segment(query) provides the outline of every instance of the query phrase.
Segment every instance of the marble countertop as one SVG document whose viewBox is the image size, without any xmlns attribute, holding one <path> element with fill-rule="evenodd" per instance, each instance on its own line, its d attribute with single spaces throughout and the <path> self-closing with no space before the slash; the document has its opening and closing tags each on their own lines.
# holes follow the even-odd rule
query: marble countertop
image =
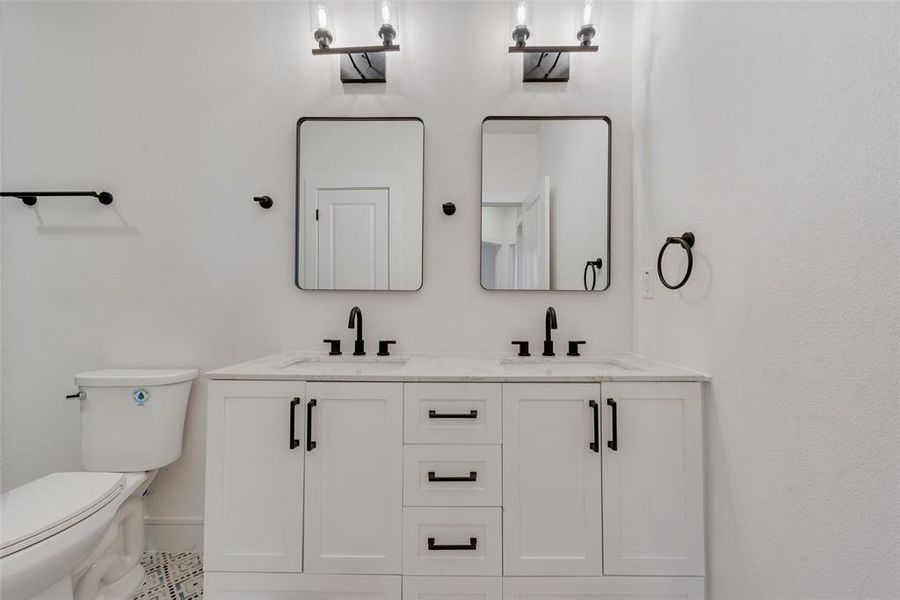
<svg viewBox="0 0 900 600">
<path fill-rule="evenodd" d="M 548 358 L 537 356 L 522 358 L 511 355 L 481 354 L 398 354 L 387 357 L 378 357 L 373 354 L 358 357 L 347 354 L 333 357 L 323 353 L 297 351 L 271 355 L 208 372 L 208 379 L 220 380 L 370 381 L 441 382 L 593 382 L 616 381 L 709 381 L 709 375 L 630 353 L 586 354 L 580 357 L 559 356 Z"/>
</svg>

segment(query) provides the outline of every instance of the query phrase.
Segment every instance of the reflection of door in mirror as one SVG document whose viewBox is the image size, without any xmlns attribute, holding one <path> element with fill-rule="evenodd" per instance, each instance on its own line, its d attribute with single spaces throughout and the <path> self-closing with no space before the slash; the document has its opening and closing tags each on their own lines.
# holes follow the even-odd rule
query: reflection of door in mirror
<svg viewBox="0 0 900 600">
<path fill-rule="evenodd" d="M 419 119 L 345 119 L 315 118 L 300 120 L 298 130 L 297 241 L 296 284 L 304 290 L 414 290 L 422 286 L 423 126 Z"/>
<path fill-rule="evenodd" d="M 310 257 L 315 269 L 318 289 L 389 289 L 389 188 L 324 188 L 311 185 L 311 197 L 315 198 L 314 221 L 317 239 L 316 256 Z"/>
<path fill-rule="evenodd" d="M 601 260 L 595 290 L 608 288 L 610 128 L 606 117 L 489 117 L 483 123 L 482 174 L 482 286 L 487 289 L 584 290 L 584 272 L 587 261 Z"/>
<path fill-rule="evenodd" d="M 516 289 L 549 289 L 550 279 L 550 177 L 539 177 L 533 190 L 523 203 L 518 215 L 516 246 L 519 251 L 518 272 Z"/>
</svg>

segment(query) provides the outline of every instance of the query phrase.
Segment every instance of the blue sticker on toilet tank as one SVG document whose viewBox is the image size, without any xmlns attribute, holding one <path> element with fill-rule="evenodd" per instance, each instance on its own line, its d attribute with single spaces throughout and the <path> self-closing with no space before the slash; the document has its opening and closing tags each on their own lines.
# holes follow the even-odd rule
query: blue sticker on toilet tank
<svg viewBox="0 0 900 600">
<path fill-rule="evenodd" d="M 141 388 L 133 390 L 133 397 L 138 406 L 144 406 L 149 398 L 149 393 L 145 390 Z"/>
</svg>

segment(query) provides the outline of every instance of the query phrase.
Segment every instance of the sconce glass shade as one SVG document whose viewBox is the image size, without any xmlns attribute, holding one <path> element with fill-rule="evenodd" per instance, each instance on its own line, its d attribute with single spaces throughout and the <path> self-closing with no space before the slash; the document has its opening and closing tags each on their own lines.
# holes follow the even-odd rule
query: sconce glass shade
<svg viewBox="0 0 900 600">
<path fill-rule="evenodd" d="M 393 44 L 398 34 L 398 28 L 399 19 L 398 4 L 396 0 L 375 0 L 375 12 L 376 24 L 379 38 L 381 38 L 385 46 L 389 46 Z"/>
<path fill-rule="evenodd" d="M 598 30 L 600 6 L 596 0 L 578 0 L 576 8 L 576 21 L 575 25 L 576 37 L 582 46 L 590 46 Z"/>
<path fill-rule="evenodd" d="M 525 46 L 526 41 L 530 36 L 530 30 L 528 26 L 531 18 L 531 3 L 527 0 L 512 0 L 511 5 L 511 22 L 512 38 L 515 42 L 515 46 Z"/>
<path fill-rule="evenodd" d="M 309 3 L 310 9 L 310 26 L 314 38 L 321 49 L 328 48 L 334 40 L 334 15 L 327 2 L 323 0 L 314 0 Z"/>
</svg>

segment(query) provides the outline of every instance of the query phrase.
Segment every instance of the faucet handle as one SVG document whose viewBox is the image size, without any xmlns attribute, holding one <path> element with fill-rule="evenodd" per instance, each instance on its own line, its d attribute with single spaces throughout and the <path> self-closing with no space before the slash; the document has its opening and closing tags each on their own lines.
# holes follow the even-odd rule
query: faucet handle
<svg viewBox="0 0 900 600">
<path fill-rule="evenodd" d="M 334 356 L 338 356 L 342 354 L 341 349 L 341 339 L 326 339 L 322 342 L 330 344 L 330 348 L 329 355 Z"/>
<path fill-rule="evenodd" d="M 518 357 L 527 357 L 531 356 L 529 349 L 529 341 L 512 341 L 511 344 L 519 346 Z"/>
<path fill-rule="evenodd" d="M 573 340 L 568 342 L 568 351 L 567 356 L 574 357 L 581 356 L 579 352 L 579 345 L 586 344 L 586 341 L 582 340 Z"/>
<path fill-rule="evenodd" d="M 398 343 L 394 340 L 380 340 L 378 348 L 377 356 L 390 356 L 389 345 Z"/>
</svg>

